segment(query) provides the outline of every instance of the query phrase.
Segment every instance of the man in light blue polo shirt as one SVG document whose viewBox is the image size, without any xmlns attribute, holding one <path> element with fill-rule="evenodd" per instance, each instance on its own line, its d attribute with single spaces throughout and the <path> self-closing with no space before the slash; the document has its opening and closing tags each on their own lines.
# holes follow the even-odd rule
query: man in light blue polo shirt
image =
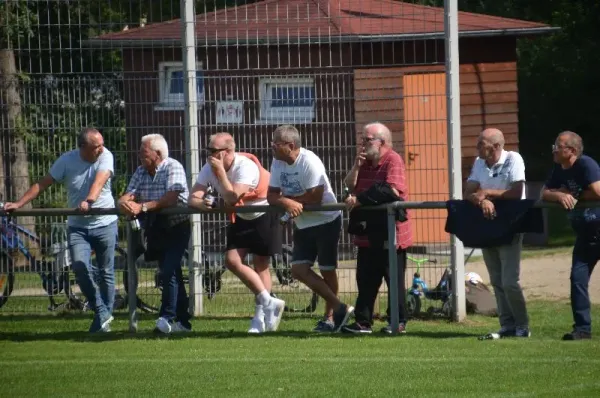
<svg viewBox="0 0 600 398">
<path fill-rule="evenodd" d="M 105 332 L 110 330 L 114 300 L 114 256 L 117 234 L 117 215 L 81 215 L 83 216 L 68 216 L 68 240 L 73 270 L 80 287 L 95 313 L 90 332 Z M 35 184 L 15 203 L 6 203 L 5 210 L 15 210 L 35 199 L 38 195 L 55 182 L 63 183 L 67 189 L 68 207 L 77 208 L 84 214 L 91 208 L 115 208 L 115 203 L 111 191 L 111 178 L 114 173 L 114 159 L 112 153 L 104 147 L 103 138 L 99 131 L 93 128 L 85 128 L 78 136 L 79 148 L 62 154 L 52 166 L 48 175 Z M 96 264 L 91 263 L 91 250 L 95 250 Z"/>
</svg>

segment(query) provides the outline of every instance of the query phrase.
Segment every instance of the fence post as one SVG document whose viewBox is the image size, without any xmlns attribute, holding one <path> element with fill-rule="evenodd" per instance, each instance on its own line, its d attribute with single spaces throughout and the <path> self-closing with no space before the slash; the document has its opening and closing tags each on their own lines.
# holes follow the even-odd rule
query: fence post
<svg viewBox="0 0 600 398">
<path fill-rule="evenodd" d="M 390 297 L 390 325 L 392 329 L 392 334 L 395 335 L 398 333 L 399 323 L 399 315 L 398 300 L 399 296 L 398 275 L 398 258 L 396 250 L 396 209 L 397 201 L 387 206 L 388 253 L 390 277 L 389 295 Z"/>
<path fill-rule="evenodd" d="M 186 163 L 188 174 L 188 183 L 190 190 L 194 183 L 200 170 L 198 111 L 197 70 L 196 59 L 195 5 L 193 0 L 180 0 L 182 28 L 182 46 L 184 81 L 184 105 L 185 125 L 184 123 Z M 190 302 L 190 313 L 194 316 L 203 315 L 203 291 L 201 269 L 201 251 L 202 243 L 201 218 L 200 214 L 192 214 L 192 226 L 190 243 L 188 249 L 188 267 L 190 278 L 189 292 Z"/>
<path fill-rule="evenodd" d="M 446 79 L 447 119 L 448 152 L 450 192 L 450 199 L 462 199 L 462 159 L 460 113 L 459 58 L 458 13 L 457 0 L 444 0 L 444 19 L 445 33 Z M 462 242 L 454 235 L 450 235 L 450 241 L 452 280 L 452 317 L 454 321 L 460 322 L 466 318 L 466 309 L 464 275 L 464 248 Z"/>
<path fill-rule="evenodd" d="M 127 264 L 128 286 L 128 295 L 129 327 L 129 332 L 137 332 L 138 325 L 137 324 L 137 291 L 138 281 L 135 252 L 134 254 L 135 244 L 133 241 L 133 234 L 129 221 L 126 224 L 127 248 Z"/>
</svg>

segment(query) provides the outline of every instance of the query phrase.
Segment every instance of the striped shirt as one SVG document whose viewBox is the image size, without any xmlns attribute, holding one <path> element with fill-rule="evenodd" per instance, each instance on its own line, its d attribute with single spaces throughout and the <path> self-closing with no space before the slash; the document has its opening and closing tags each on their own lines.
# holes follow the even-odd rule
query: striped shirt
<svg viewBox="0 0 600 398">
<path fill-rule="evenodd" d="M 138 203 L 160 200 L 167 192 L 172 191 L 178 192 L 178 206 L 187 205 L 188 191 L 187 178 L 183 166 L 176 160 L 172 158 L 167 158 L 160 163 L 154 176 L 151 176 L 143 166 L 139 166 L 133 175 L 125 192 L 134 195 Z M 189 215 L 182 214 L 172 217 L 173 224 L 189 220 Z"/>
<path fill-rule="evenodd" d="M 368 190 L 374 183 L 385 181 L 398 191 L 403 200 L 408 200 L 408 189 L 406 181 L 406 175 L 405 166 L 402 158 L 396 151 L 390 150 L 379 159 L 379 164 L 373 167 L 367 160 L 360 168 L 358 174 L 354 194 Z M 412 245 L 412 233 L 410 219 L 409 221 L 396 223 L 396 247 L 404 249 Z M 369 242 L 367 236 L 354 236 L 354 243 L 359 247 L 369 247 Z M 407 217 L 410 218 L 408 210 L 407 211 Z"/>
</svg>

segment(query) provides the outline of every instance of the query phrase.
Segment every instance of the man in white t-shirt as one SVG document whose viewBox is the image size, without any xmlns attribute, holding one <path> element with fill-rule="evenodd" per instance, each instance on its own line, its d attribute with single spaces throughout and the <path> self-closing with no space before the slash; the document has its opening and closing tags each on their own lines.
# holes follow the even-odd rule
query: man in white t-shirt
<svg viewBox="0 0 600 398">
<path fill-rule="evenodd" d="M 465 189 L 465 198 L 482 209 L 485 217 L 492 219 L 496 216 L 493 200 L 510 199 L 525 199 L 525 169 L 524 162 L 519 153 L 504 150 L 504 138 L 502 132 L 497 129 L 490 128 L 485 130 L 481 133 L 477 144 L 478 156 L 474 164 Z M 497 333 L 490 333 L 482 338 L 517 337 L 530 337 L 529 320 L 524 296 L 519 282 L 520 276 L 520 262 L 523 234 L 516 234 L 512 244 L 483 249 L 483 257 L 490 276 L 490 281 L 494 289 L 499 317 L 500 329 Z"/>
<path fill-rule="evenodd" d="M 273 135 L 272 147 L 274 155 L 269 186 L 268 203 L 284 208 L 287 217 L 292 218 L 295 225 L 293 237 L 292 274 L 326 301 L 326 309 L 325 318 L 316 325 L 315 332 L 338 332 L 347 322 L 353 311 L 352 307 L 341 302 L 337 296 L 338 291 L 337 266 L 337 250 L 342 226 L 341 211 L 303 211 L 303 205 L 320 205 L 337 203 L 322 161 L 312 152 L 302 147 L 299 132 L 295 127 L 288 125 L 278 126 Z M 317 258 L 322 277 L 315 273 L 311 268 Z"/>
<path fill-rule="evenodd" d="M 276 212 L 257 213 L 234 213 L 227 230 L 227 244 L 225 258 L 226 267 L 236 275 L 256 296 L 256 304 L 255 315 L 251 322 L 249 333 L 258 333 L 277 330 L 284 310 L 285 302 L 270 295 L 272 285 L 269 267 L 271 256 L 282 252 L 282 230 Z M 209 207 L 204 198 L 209 184 L 219 193 L 226 205 L 231 206 L 241 205 L 252 206 L 268 205 L 267 195 L 269 172 L 263 168 L 253 155 L 235 152 L 235 141 L 229 133 L 218 133 L 210 137 L 207 150 L 209 154 L 207 162 L 202 168 L 190 195 L 189 206 L 205 210 Z M 243 264 L 243 260 L 249 253 L 253 254 L 254 269 Z"/>
</svg>

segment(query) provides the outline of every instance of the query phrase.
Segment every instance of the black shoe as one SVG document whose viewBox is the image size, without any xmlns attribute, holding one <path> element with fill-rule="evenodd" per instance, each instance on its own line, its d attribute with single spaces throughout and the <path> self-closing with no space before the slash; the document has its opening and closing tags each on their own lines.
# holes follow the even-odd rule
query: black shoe
<svg viewBox="0 0 600 398">
<path fill-rule="evenodd" d="M 365 326 L 355 322 L 342 328 L 342 332 L 346 333 L 359 334 L 371 334 L 373 329 L 369 326 Z"/>
<path fill-rule="evenodd" d="M 354 311 L 354 307 L 346 305 L 342 303 L 338 310 L 334 311 L 333 316 L 334 324 L 334 328 L 333 332 L 339 332 L 343 326 L 345 326 L 350 318 Z"/>
<path fill-rule="evenodd" d="M 562 338 L 562 340 L 566 341 L 579 340 L 591 339 L 592 337 L 591 333 L 579 331 L 572 331 L 572 332 L 565 334 Z"/>
</svg>

